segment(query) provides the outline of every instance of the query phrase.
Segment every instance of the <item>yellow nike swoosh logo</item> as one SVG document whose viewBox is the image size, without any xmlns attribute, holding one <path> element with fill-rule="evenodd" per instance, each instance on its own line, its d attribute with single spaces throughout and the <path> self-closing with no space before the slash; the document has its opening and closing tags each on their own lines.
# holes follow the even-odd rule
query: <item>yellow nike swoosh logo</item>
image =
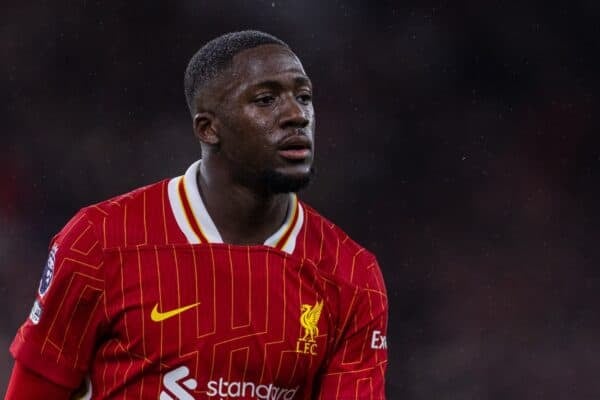
<svg viewBox="0 0 600 400">
<path fill-rule="evenodd" d="M 164 312 L 158 312 L 158 302 L 153 308 L 150 316 L 152 321 L 156 322 L 160 322 L 167 319 L 177 315 L 185 311 L 197 306 L 201 303 L 200 302 L 192 304 Z"/>
</svg>

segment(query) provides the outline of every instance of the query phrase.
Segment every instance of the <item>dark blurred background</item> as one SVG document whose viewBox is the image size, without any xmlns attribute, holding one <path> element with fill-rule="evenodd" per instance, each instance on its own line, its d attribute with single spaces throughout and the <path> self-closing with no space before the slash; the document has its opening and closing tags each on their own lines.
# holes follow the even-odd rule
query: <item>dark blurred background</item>
<svg viewBox="0 0 600 400">
<path fill-rule="evenodd" d="M 224 32 L 254 27 L 282 37 L 297 51 L 314 83 L 317 115 L 317 179 L 302 197 L 378 255 L 387 283 L 390 299 L 388 393 L 390 399 L 600 399 L 600 272 L 600 189 L 600 116 L 600 3 L 593 1 L 552 2 L 537 6 L 531 2 L 481 1 L 448 2 L 326 1 L 252 1 L 104 2 L 88 0 L 64 2 L 6 0 L 0 7 L 0 91 L 2 95 L 0 165 L 0 392 L 4 391 L 12 363 L 8 348 L 15 331 L 28 314 L 45 260 L 49 238 L 81 207 L 182 172 L 199 154 L 183 96 L 183 72 L 190 57 L 204 42 Z"/>
</svg>

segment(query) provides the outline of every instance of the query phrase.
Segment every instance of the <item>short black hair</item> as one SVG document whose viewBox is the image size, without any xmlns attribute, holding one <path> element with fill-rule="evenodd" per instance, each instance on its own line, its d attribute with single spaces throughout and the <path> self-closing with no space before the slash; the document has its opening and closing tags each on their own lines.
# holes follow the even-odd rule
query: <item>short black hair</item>
<svg viewBox="0 0 600 400">
<path fill-rule="evenodd" d="M 267 33 L 255 30 L 243 30 L 245 31 L 232 32 L 224 34 L 208 42 L 195 53 L 189 62 L 185 72 L 184 81 L 184 90 L 188 107 L 193 117 L 196 111 L 196 99 L 201 89 L 210 81 L 229 66 L 234 56 L 238 53 L 244 50 L 267 44 L 275 44 L 283 46 L 291 50 L 287 44 L 274 36 Z"/>
</svg>

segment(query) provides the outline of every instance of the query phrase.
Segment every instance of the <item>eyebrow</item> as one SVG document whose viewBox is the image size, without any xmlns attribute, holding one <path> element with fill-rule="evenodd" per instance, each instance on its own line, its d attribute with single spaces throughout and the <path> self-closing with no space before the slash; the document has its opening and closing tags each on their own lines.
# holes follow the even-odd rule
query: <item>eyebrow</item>
<svg viewBox="0 0 600 400">
<path fill-rule="evenodd" d="M 277 80 L 264 80 L 251 85 L 252 88 L 264 86 L 278 88 L 282 86 L 281 82 Z M 293 77 L 294 84 L 297 86 L 303 85 L 307 85 L 312 87 L 312 83 L 310 79 L 308 77 L 304 76 L 299 76 L 294 78 Z"/>
<path fill-rule="evenodd" d="M 311 81 L 308 77 L 304 76 L 300 76 L 295 78 L 294 79 L 294 83 L 297 85 L 307 84 L 311 86 L 312 86 L 312 82 Z"/>
</svg>

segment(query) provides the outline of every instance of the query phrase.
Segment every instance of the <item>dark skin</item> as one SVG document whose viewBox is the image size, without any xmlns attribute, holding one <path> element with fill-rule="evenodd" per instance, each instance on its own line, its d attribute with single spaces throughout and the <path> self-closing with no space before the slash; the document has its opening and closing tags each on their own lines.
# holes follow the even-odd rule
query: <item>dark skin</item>
<svg viewBox="0 0 600 400">
<path fill-rule="evenodd" d="M 315 119 L 312 101 L 312 86 L 299 60 L 290 50 L 278 45 L 262 45 L 241 52 L 234 56 L 231 66 L 213 80 L 212 84 L 203 90 L 196 102 L 197 112 L 193 119 L 194 132 L 201 142 L 203 156 L 198 178 L 201 195 L 208 211 L 225 243 L 238 244 L 261 244 L 282 225 L 287 213 L 289 200 L 288 190 L 272 185 L 265 176 L 276 175 L 285 187 L 296 188 L 309 180 L 313 160 Z"/>
</svg>

